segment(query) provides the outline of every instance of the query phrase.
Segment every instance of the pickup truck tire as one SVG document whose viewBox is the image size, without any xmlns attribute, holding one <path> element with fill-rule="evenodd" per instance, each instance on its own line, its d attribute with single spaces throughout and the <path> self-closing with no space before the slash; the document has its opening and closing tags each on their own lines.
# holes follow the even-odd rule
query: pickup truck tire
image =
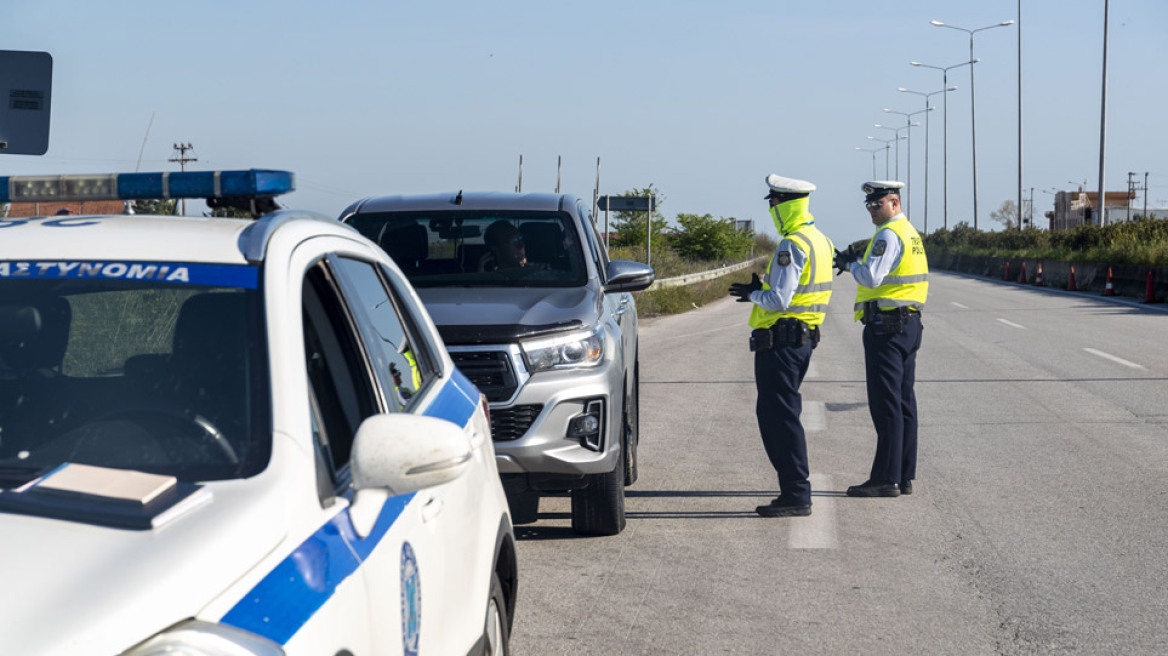
<svg viewBox="0 0 1168 656">
<path fill-rule="evenodd" d="M 631 390 L 626 391 L 624 402 L 623 418 L 624 432 L 624 486 L 631 486 L 639 478 L 637 449 L 639 444 L 639 361 L 634 366 L 633 382 Z"/>
<path fill-rule="evenodd" d="M 506 656 L 510 653 L 508 623 L 506 616 L 506 605 L 501 582 L 497 573 L 493 574 L 484 630 L 483 649 L 482 653 L 487 656 Z"/>
<path fill-rule="evenodd" d="M 588 485 L 571 491 L 571 525 L 574 532 L 583 535 L 600 535 L 609 536 L 618 534 L 624 529 L 626 522 L 624 487 L 624 447 L 618 450 L 618 462 L 611 472 L 588 476 Z"/>
</svg>

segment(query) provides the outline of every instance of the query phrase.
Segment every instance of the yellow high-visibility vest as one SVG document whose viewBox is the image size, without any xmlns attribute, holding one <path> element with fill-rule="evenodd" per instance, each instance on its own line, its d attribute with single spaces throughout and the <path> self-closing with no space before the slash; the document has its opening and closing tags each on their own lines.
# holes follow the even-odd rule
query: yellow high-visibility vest
<svg viewBox="0 0 1168 656">
<path fill-rule="evenodd" d="M 768 328 L 781 318 L 794 317 L 813 327 L 821 325 L 824 321 L 826 310 L 830 301 L 833 276 L 832 264 L 833 244 L 824 234 L 812 225 L 806 223 L 784 237 L 806 255 L 806 263 L 801 273 L 799 282 L 788 308 L 781 312 L 768 311 L 757 305 L 753 306 L 749 321 L 751 328 Z M 773 257 L 766 270 L 768 280 L 763 281 L 762 290 L 771 289 L 768 281 Z"/>
<path fill-rule="evenodd" d="M 881 282 L 879 286 L 874 288 L 858 285 L 855 306 L 855 320 L 861 320 L 864 302 L 875 300 L 879 309 L 889 310 L 901 307 L 908 307 L 920 310 L 926 304 L 928 289 L 928 265 L 921 237 L 909 221 L 903 216 L 878 227 L 876 234 L 885 228 L 892 230 L 901 241 L 902 251 L 899 263 Z M 867 263 L 876 235 L 871 238 L 861 261 Z"/>
</svg>

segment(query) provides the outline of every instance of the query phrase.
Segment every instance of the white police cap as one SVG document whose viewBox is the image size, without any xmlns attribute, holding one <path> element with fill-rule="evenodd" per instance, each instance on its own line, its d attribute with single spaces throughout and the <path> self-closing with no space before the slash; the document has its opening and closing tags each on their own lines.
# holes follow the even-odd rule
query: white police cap
<svg viewBox="0 0 1168 656">
<path fill-rule="evenodd" d="M 766 177 L 766 182 L 770 189 L 770 191 L 765 198 L 769 198 L 779 195 L 787 195 L 792 194 L 797 195 L 808 194 L 816 190 L 815 185 L 806 181 L 783 177 L 776 174 L 771 174 Z"/>
<path fill-rule="evenodd" d="M 905 186 L 903 182 L 892 180 L 880 180 L 865 182 L 862 186 L 862 190 L 867 196 L 868 201 L 890 194 L 895 193 L 899 195 L 901 189 Z"/>
</svg>

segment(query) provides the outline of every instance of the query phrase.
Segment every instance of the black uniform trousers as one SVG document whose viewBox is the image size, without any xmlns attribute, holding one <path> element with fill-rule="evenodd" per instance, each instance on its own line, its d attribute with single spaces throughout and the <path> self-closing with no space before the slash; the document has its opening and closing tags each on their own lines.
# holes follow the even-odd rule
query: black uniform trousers
<svg viewBox="0 0 1168 656">
<path fill-rule="evenodd" d="M 800 419 L 802 404 L 799 388 L 808 370 L 812 349 L 809 339 L 802 346 L 776 345 L 770 350 L 756 351 L 754 364 L 757 395 L 756 414 L 765 450 L 778 475 L 781 503 L 793 505 L 811 505 L 811 491 L 805 434 Z"/>
<path fill-rule="evenodd" d="M 863 332 L 868 402 L 870 412 L 877 435 L 877 448 L 871 471 L 870 480 L 885 483 L 899 483 L 913 480 L 916 474 L 918 425 L 916 399 L 914 390 L 916 356 L 921 344 L 923 328 L 920 313 L 909 313 L 902 333 L 885 335 L 877 334 L 873 325 L 866 325 Z"/>
</svg>

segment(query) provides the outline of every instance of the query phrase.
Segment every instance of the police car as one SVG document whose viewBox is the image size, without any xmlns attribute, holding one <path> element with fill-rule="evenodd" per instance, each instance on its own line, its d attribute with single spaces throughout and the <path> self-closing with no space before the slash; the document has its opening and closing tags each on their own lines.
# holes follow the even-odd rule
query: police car
<svg viewBox="0 0 1168 656">
<path fill-rule="evenodd" d="M 0 220 L 0 654 L 104 654 L 504 654 L 515 608 L 517 574 L 513 531 L 495 463 L 486 399 L 452 363 L 425 309 L 394 262 L 356 231 L 324 216 L 281 210 L 251 219 L 74 215 Z M 291 173 L 247 171 L 0 178 L 0 203 L 97 199 L 206 198 L 209 205 L 263 210 L 294 186 Z"/>
</svg>

